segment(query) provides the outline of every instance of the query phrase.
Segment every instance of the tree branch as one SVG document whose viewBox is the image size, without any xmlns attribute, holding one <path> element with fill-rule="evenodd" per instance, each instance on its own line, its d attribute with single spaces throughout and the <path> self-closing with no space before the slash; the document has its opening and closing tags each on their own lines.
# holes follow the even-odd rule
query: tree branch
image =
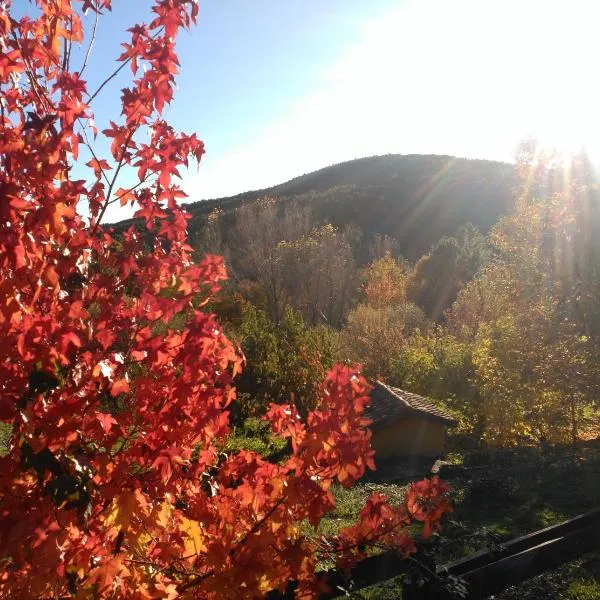
<svg viewBox="0 0 600 600">
<path fill-rule="evenodd" d="M 94 151 L 87 135 L 87 132 L 80 118 L 78 116 L 77 120 L 82 128 L 85 146 L 89 149 L 92 156 L 97 162 L 99 166 L 101 173 L 105 180 L 106 184 L 110 186 L 110 181 L 104 170 L 100 165 L 100 161 Z"/>
<path fill-rule="evenodd" d="M 109 200 L 108 205 L 113 204 L 118 201 L 124 196 L 130 193 L 146 183 L 153 173 L 148 173 L 145 177 L 132 187 L 122 193 L 111 200 Z"/>
<path fill-rule="evenodd" d="M 107 191 L 106 198 L 98 217 L 91 232 L 91 236 L 96 232 L 101 221 L 109 204 L 111 193 L 123 164 L 129 144 L 137 128 L 137 124 L 131 128 L 127 138 L 126 138 L 124 146 L 114 175 Z"/>
<path fill-rule="evenodd" d="M 260 528 L 274 513 L 285 500 L 285 496 L 278 500 L 264 516 L 255 523 L 252 527 L 241 539 L 236 546 L 230 549 L 227 555 L 229 558 L 235 555 L 245 544 L 249 538 L 257 532 Z M 186 583 L 178 586 L 178 591 L 181 593 L 199 585 L 205 580 L 214 575 L 215 570 L 214 568 L 201 575 L 195 577 Z"/>
<path fill-rule="evenodd" d="M 83 65 L 79 71 L 78 76 L 81 77 L 87 66 L 89 57 L 96 38 L 96 33 L 99 20 L 99 14 L 97 8 L 97 3 L 95 3 L 95 11 L 94 9 L 95 17 L 94 24 L 90 41 L 84 59 Z"/>
<path fill-rule="evenodd" d="M 122 69 L 129 64 L 132 59 L 132 56 L 130 56 L 110 75 L 103 81 L 100 85 L 90 96 L 88 102 L 88 106 L 100 92 L 111 80 L 115 78 Z M 155 34 L 154 36 L 151 36 L 151 39 L 156 39 L 162 32 L 164 28 L 162 26 Z"/>
</svg>

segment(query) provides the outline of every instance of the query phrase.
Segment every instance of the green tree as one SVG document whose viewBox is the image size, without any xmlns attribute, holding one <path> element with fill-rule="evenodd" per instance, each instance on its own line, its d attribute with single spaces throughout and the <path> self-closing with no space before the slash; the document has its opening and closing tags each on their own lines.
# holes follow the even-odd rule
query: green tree
<svg viewBox="0 0 600 600">
<path fill-rule="evenodd" d="M 473 434 L 478 441 L 483 433 L 479 407 L 481 401 L 478 389 L 474 382 L 473 344 L 457 338 L 438 326 L 425 335 L 418 331 L 411 337 L 394 362 L 391 381 L 400 387 L 440 400 L 455 414 L 459 421 L 460 429 Z"/>
<path fill-rule="evenodd" d="M 485 437 L 492 444 L 508 444 L 529 441 L 539 443 L 576 441 L 584 413 L 597 399 L 598 364 L 597 309 L 587 300 L 598 283 L 595 266 L 590 263 L 596 251 L 595 241 L 589 232 L 599 225 L 597 217 L 589 207 L 590 193 L 584 174 L 579 178 L 579 159 L 574 159 L 568 180 L 557 180 L 566 173 L 564 164 L 548 162 L 542 165 L 532 164 L 513 212 L 498 223 L 489 236 L 496 258 L 459 293 L 458 299 L 448 314 L 448 330 L 473 348 L 474 381 L 481 398 L 478 409 L 485 424 Z M 585 214 L 595 223 L 586 223 Z"/>
<path fill-rule="evenodd" d="M 418 330 L 425 331 L 428 326 L 428 322 L 420 307 L 405 301 L 398 304 L 378 307 L 367 304 L 359 304 L 349 313 L 346 324 L 338 336 L 338 355 L 341 359 L 359 362 L 363 366 L 364 372 L 368 377 L 389 380 L 393 377 L 395 361 L 409 343 L 412 335 Z"/>
<path fill-rule="evenodd" d="M 289 306 L 284 309 L 282 319 L 275 324 L 265 312 L 248 303 L 243 304 L 241 327 L 232 336 L 239 342 L 246 360 L 246 366 L 237 382 L 238 399 L 235 410 L 238 423 L 247 417 L 264 414 L 270 403 L 294 403 L 303 416 L 313 408 L 319 392 L 320 381 L 332 364 L 333 347 L 329 330 L 325 327 L 310 327 L 306 325 L 301 315 Z"/>
<path fill-rule="evenodd" d="M 489 252 L 485 238 L 471 223 L 459 228 L 455 237 L 442 237 L 430 252 L 419 259 L 408 277 L 406 284 L 407 297 L 421 307 L 430 319 L 436 321 L 440 320 L 444 312 L 454 301 L 460 289 L 476 274 L 489 258 Z"/>
</svg>

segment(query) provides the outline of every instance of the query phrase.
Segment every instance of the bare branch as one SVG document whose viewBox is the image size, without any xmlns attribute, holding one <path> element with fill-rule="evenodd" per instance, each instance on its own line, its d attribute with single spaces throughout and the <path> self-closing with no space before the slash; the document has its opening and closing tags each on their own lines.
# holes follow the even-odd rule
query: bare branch
<svg viewBox="0 0 600 600">
<path fill-rule="evenodd" d="M 132 59 L 132 56 L 130 56 L 110 75 L 103 81 L 100 85 L 90 96 L 88 102 L 88 106 L 100 92 L 112 79 L 116 77 L 125 66 L 127 66 Z M 162 32 L 164 28 L 161 27 L 151 39 L 156 39 Z"/>
<path fill-rule="evenodd" d="M 124 162 L 125 157 L 131 140 L 137 128 L 137 123 L 130 131 L 126 140 L 116 169 L 113 177 L 110 183 L 106 196 L 106 198 L 99 215 L 90 234 L 92 235 L 96 232 L 105 213 L 107 208 L 108 208 L 110 196 Z"/>
<path fill-rule="evenodd" d="M 79 71 L 78 76 L 81 77 L 87 66 L 91 51 L 95 41 L 96 37 L 96 33 L 99 20 L 99 13 L 97 9 L 97 2 L 96 4 L 96 10 L 94 10 L 95 18 L 91 37 L 90 42 L 87 49 L 82 67 Z"/>
<path fill-rule="evenodd" d="M 101 167 L 99 159 L 95 153 L 87 135 L 86 129 L 82 122 L 80 118 L 77 118 L 78 121 L 82 128 L 85 146 L 89 149 L 92 156 L 97 162 L 99 166 L 101 172 L 106 182 L 106 184 L 110 186 L 110 181 L 103 168 Z"/>
</svg>

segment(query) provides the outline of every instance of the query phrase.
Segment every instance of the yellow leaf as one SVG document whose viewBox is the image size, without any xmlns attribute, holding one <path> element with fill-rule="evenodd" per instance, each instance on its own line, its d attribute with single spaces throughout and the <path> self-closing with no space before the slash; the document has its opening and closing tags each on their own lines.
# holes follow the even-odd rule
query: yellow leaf
<svg viewBox="0 0 600 600">
<path fill-rule="evenodd" d="M 166 501 L 161 504 L 160 508 L 156 512 L 156 522 L 160 527 L 164 528 L 168 528 L 170 523 L 173 510 L 171 505 Z"/>
<path fill-rule="evenodd" d="M 107 525 L 119 526 L 124 530 L 128 528 L 132 519 L 136 516 L 146 516 L 148 513 L 148 503 L 143 493 L 138 489 L 134 490 L 127 490 L 123 492 L 113 500 L 113 506 L 105 521 Z"/>
<path fill-rule="evenodd" d="M 259 583 L 259 591 L 264 594 L 265 594 L 270 591 L 273 587 L 273 585 L 270 579 L 264 574 L 260 576 Z"/>
<path fill-rule="evenodd" d="M 129 542 L 131 546 L 137 551 L 142 554 L 144 553 L 147 547 L 153 539 L 149 533 L 141 533 L 138 535 L 133 537 Z"/>
<path fill-rule="evenodd" d="M 207 548 L 203 540 L 204 537 L 202 532 L 200 523 L 182 516 L 180 519 L 181 523 L 180 528 L 183 534 L 184 542 L 184 551 L 186 557 L 192 557 L 207 550 Z"/>
</svg>

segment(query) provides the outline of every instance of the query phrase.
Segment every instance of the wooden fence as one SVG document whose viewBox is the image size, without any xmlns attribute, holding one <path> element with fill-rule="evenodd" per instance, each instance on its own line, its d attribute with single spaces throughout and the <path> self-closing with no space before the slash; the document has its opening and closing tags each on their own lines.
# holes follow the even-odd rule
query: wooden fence
<svg viewBox="0 0 600 600">
<path fill-rule="evenodd" d="M 441 600 L 459 597 L 451 593 L 463 588 L 462 597 L 471 600 L 478 600 L 499 592 L 600 548 L 600 508 L 561 523 L 503 543 L 491 550 L 483 550 L 451 563 L 437 567 L 430 565 L 421 577 L 413 577 L 403 584 L 403 599 L 408 600 Z M 389 551 L 362 560 L 353 568 L 350 579 L 334 569 L 323 574 L 332 591 L 321 598 L 327 599 L 339 596 L 350 586 L 353 592 L 414 570 L 414 563 L 399 558 L 395 552 Z M 271 593 L 268 598 L 293 598 L 294 585 L 290 584 L 285 594 Z"/>
<path fill-rule="evenodd" d="M 403 598 L 410 600 L 422 600 L 452 598 L 451 593 L 444 589 L 444 582 L 452 583 L 459 579 L 466 585 L 466 598 L 472 600 L 485 598 L 579 557 L 600 548 L 600 508 L 561 523 L 509 541 L 492 550 L 481 551 L 449 564 L 436 568 L 436 579 L 420 586 L 415 583 L 404 585 Z"/>
</svg>

